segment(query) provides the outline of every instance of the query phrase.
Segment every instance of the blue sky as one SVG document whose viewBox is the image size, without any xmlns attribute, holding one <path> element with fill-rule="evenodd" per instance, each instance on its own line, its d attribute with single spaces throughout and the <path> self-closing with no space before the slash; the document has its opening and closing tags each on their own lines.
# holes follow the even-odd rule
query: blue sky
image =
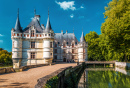
<svg viewBox="0 0 130 88">
<path fill-rule="evenodd" d="M 39 14 L 41 17 L 40 22 L 45 25 L 46 25 L 48 14 L 48 6 L 49 8 L 50 18 L 51 26 L 55 33 L 60 33 L 62 29 L 64 33 L 66 30 L 70 33 L 72 33 L 74 28 L 74 32 L 78 40 L 79 40 L 81 35 L 82 29 L 83 27 L 84 34 L 91 32 L 89 31 L 94 31 L 98 33 L 99 34 L 101 34 L 100 28 L 101 30 L 101 24 L 105 21 L 103 13 L 105 12 L 104 7 L 112 0 L 1 0 L 0 3 L 0 48 L 3 48 L 9 51 L 11 51 L 12 46 L 11 37 L 11 29 L 14 28 L 17 16 L 17 11 L 19 7 L 19 13 L 21 25 L 24 29 L 30 22 L 32 17 L 34 17 L 34 7 L 36 10 L 36 14 Z"/>
</svg>

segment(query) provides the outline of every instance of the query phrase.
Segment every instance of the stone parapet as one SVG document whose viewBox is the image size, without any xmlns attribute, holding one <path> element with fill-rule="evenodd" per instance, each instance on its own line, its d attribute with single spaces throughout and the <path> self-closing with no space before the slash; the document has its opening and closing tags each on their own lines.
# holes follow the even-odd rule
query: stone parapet
<svg viewBox="0 0 130 88">
<path fill-rule="evenodd" d="M 36 83 L 35 88 L 47 88 L 45 87 L 48 81 L 54 77 L 56 77 L 57 75 L 58 79 L 58 83 L 56 88 L 64 88 L 64 84 L 65 78 L 66 77 L 71 73 L 73 72 L 79 74 L 79 73 L 82 69 L 83 68 L 83 64 L 78 65 L 73 67 L 71 66 L 64 68 L 62 68 L 52 73 L 51 74 L 41 78 L 40 77 L 37 81 L 37 85 Z"/>
<path fill-rule="evenodd" d="M 0 74 L 8 73 L 15 72 L 15 70 L 11 67 L 7 67 L 9 68 L 0 68 Z"/>
</svg>

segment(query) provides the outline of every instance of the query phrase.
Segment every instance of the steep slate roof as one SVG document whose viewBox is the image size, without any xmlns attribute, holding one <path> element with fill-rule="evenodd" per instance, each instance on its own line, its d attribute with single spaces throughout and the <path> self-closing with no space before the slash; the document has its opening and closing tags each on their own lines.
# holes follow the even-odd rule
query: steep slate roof
<svg viewBox="0 0 130 88">
<path fill-rule="evenodd" d="M 32 26 L 34 26 L 36 30 L 36 33 L 42 33 L 43 31 L 43 29 L 41 27 L 39 22 L 36 17 L 34 17 L 27 27 L 23 30 L 25 32 L 23 33 L 28 33 L 29 32 L 29 28 Z"/>
<path fill-rule="evenodd" d="M 22 28 L 20 24 L 19 17 L 19 8 L 18 11 L 17 18 L 14 30 L 16 32 L 22 32 Z"/>
<path fill-rule="evenodd" d="M 80 42 L 84 42 L 85 40 L 83 30 L 82 32 L 82 36 L 81 34 Z"/>
<path fill-rule="evenodd" d="M 49 14 L 48 17 L 46 27 L 44 31 L 45 32 L 50 32 L 48 31 L 52 30 L 49 18 Z"/>
<path fill-rule="evenodd" d="M 69 46 L 74 39 L 76 43 L 77 42 L 78 42 L 77 38 L 75 37 L 74 33 L 63 33 L 65 34 L 61 33 L 55 33 L 54 39 L 58 41 L 56 42 L 60 42 L 61 45 L 65 39 L 66 42 L 68 42 Z"/>
</svg>

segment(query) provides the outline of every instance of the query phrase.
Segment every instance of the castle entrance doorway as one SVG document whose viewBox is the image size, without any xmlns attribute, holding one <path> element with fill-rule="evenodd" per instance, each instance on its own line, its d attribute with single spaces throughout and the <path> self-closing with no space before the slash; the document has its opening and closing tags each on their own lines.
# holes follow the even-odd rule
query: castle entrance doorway
<svg viewBox="0 0 130 88">
<path fill-rule="evenodd" d="M 65 59 L 64 57 L 63 62 L 66 62 L 66 58 Z"/>
</svg>

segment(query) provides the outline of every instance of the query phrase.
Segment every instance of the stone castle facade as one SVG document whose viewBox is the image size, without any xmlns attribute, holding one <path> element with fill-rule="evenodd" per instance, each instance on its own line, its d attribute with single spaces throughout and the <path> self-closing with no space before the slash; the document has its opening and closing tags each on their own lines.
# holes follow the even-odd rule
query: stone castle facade
<svg viewBox="0 0 130 88">
<path fill-rule="evenodd" d="M 15 26 L 11 31 L 12 47 L 12 54 L 13 64 L 13 68 L 18 68 L 21 66 L 31 65 L 42 64 L 50 64 L 53 62 L 59 62 L 57 61 L 66 62 L 82 62 L 87 60 L 87 44 L 85 41 L 83 31 L 79 42 L 77 39 L 74 33 L 68 33 L 67 30 L 64 34 L 62 30 L 61 33 L 54 33 L 54 30 L 53 32 L 50 22 L 49 15 L 48 13 L 48 17 L 46 27 L 42 24 L 40 24 L 40 15 L 35 15 L 31 22 L 29 24 L 25 29 L 22 29 L 19 18 L 19 10 Z"/>
</svg>

